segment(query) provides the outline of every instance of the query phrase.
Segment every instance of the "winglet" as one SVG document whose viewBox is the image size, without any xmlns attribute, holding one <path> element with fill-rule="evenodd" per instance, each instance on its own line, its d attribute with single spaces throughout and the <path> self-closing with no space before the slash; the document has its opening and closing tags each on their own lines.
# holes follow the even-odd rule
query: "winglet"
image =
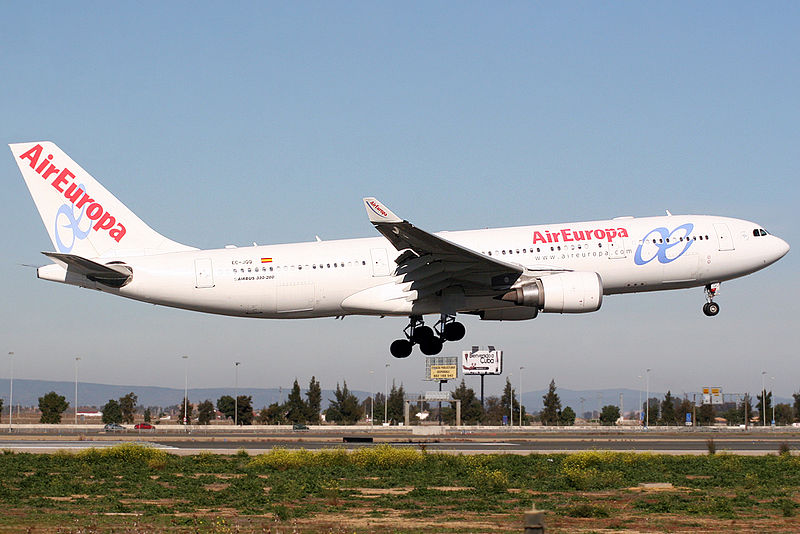
<svg viewBox="0 0 800 534">
<path fill-rule="evenodd" d="M 377 199 L 372 197 L 368 197 L 363 199 L 369 219 L 373 224 L 382 223 L 396 223 L 403 222 L 403 220 L 397 216 Z"/>
</svg>

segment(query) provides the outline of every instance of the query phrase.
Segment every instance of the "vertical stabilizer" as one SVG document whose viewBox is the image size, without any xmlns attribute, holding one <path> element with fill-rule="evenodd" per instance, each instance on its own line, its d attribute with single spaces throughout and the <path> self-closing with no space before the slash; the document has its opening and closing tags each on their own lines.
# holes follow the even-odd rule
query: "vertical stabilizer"
<svg viewBox="0 0 800 534">
<path fill-rule="evenodd" d="M 9 145 L 55 248 L 57 252 L 90 258 L 140 255 L 187 250 L 192 248 L 170 240 L 155 231 L 146 224 L 52 142 L 29 142 Z"/>
</svg>

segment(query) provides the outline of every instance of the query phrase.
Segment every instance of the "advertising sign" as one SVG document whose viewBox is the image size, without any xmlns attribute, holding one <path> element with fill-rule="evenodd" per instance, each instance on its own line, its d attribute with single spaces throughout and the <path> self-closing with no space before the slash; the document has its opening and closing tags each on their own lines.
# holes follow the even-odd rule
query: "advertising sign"
<svg viewBox="0 0 800 534">
<path fill-rule="evenodd" d="M 462 351 L 462 370 L 464 375 L 498 375 L 502 374 L 502 350 L 478 350 L 474 351 Z"/>
<path fill-rule="evenodd" d="M 426 380 L 452 380 L 458 378 L 458 357 L 454 356 L 435 356 L 426 358 Z"/>
</svg>

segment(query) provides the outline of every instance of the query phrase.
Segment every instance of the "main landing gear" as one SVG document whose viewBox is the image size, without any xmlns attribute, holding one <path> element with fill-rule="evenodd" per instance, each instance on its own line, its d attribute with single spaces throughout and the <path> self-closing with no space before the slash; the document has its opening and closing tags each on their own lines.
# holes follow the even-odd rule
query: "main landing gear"
<svg viewBox="0 0 800 534">
<path fill-rule="evenodd" d="M 426 355 L 435 355 L 441 353 L 444 341 L 457 341 L 463 338 L 465 334 L 465 328 L 462 323 L 456 321 L 453 315 L 442 314 L 440 319 L 433 328 L 425 326 L 421 316 L 410 316 L 410 324 L 404 329 L 405 339 L 399 339 L 393 342 L 390 347 L 391 354 L 397 358 L 405 358 L 410 355 L 415 344 L 419 345 L 421 352 Z"/>
<path fill-rule="evenodd" d="M 707 302 L 703 307 L 703 312 L 705 315 L 710 317 L 715 316 L 719 313 L 720 308 L 718 304 L 713 301 L 714 296 L 715 297 L 720 285 L 718 282 L 713 284 L 709 284 L 705 286 L 705 293 Z"/>
</svg>

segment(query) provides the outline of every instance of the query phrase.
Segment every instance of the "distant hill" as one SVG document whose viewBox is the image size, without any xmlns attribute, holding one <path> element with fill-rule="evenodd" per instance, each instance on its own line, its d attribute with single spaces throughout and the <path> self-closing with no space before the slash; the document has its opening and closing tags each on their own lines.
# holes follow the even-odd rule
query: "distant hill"
<svg viewBox="0 0 800 534">
<path fill-rule="evenodd" d="M 117 399 L 131 392 L 137 394 L 139 406 L 156 406 L 163 407 L 181 404 L 185 390 L 181 388 L 129 385 L 124 386 L 79 382 L 78 400 L 81 407 L 95 406 L 102 407 L 110 399 Z M 38 405 L 38 398 L 51 391 L 64 396 L 71 406 L 74 401 L 75 383 L 66 381 L 48 381 L 24 379 L 14 379 L 14 405 L 33 406 Z M 239 387 L 239 394 L 253 396 L 253 406 L 258 409 L 281 399 L 286 400 L 289 390 L 277 388 L 247 388 Z M 234 388 L 189 388 L 189 399 L 193 402 L 199 402 L 208 399 L 215 403 L 218 398 L 224 395 L 234 395 Z M 8 407 L 9 379 L 0 379 L 0 396 Z M 322 390 L 323 408 L 327 407 L 328 400 L 334 397 L 334 390 Z M 352 391 L 355 395 L 362 399 L 366 398 L 369 394 L 361 391 Z"/>
</svg>

